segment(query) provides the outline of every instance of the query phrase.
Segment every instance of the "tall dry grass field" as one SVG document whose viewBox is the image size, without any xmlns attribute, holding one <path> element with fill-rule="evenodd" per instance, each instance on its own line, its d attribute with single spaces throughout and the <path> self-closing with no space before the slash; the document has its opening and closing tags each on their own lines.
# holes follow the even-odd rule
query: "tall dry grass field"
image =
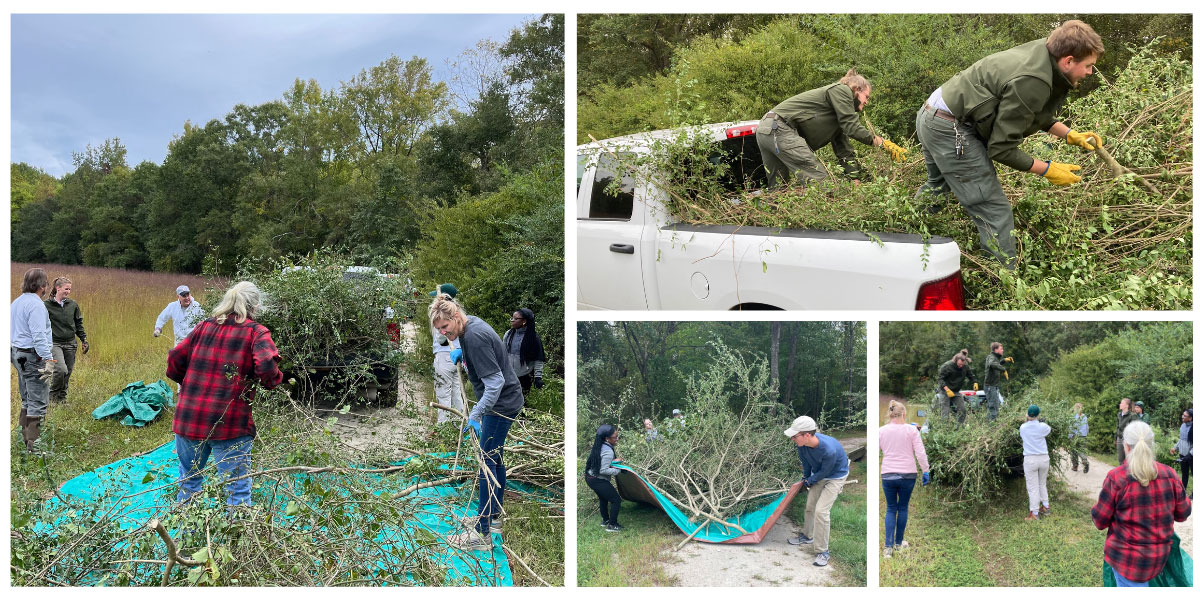
<svg viewBox="0 0 1200 600">
<path fill-rule="evenodd" d="M 172 439 L 170 412 L 164 412 L 157 421 L 143 428 L 127 427 L 114 420 L 96 421 L 91 416 L 92 411 L 131 382 L 165 380 L 166 357 L 174 342 L 169 323 L 159 339 L 152 336 L 155 319 L 165 306 L 176 299 L 174 289 L 183 283 L 199 294 L 209 281 L 199 276 L 65 265 L 12 263 L 10 298 L 18 297 L 24 273 L 33 266 L 45 269 L 51 281 L 60 275 L 72 279 L 72 298 L 80 305 L 90 346 L 89 354 L 78 354 L 66 404 L 51 405 L 42 433 L 52 445 L 53 454 L 46 460 L 49 477 L 38 461 L 25 460 L 17 431 L 20 402 L 15 370 L 10 367 L 10 446 L 12 453 L 12 484 L 15 492 L 29 491 L 44 495 L 51 493 L 51 486 L 116 459 L 153 448 Z"/>
</svg>

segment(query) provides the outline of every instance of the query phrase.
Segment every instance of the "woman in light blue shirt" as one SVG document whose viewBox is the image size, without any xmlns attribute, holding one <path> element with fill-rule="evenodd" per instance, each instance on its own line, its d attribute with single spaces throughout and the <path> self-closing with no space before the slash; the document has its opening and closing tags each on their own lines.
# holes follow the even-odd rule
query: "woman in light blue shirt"
<svg viewBox="0 0 1200 600">
<path fill-rule="evenodd" d="M 1079 462 L 1083 462 L 1083 472 L 1088 473 L 1090 468 L 1086 452 L 1086 438 L 1089 432 L 1088 418 L 1083 412 L 1083 407 L 1081 403 L 1077 403 L 1072 407 L 1075 414 L 1072 425 L 1072 430 L 1068 435 L 1068 439 L 1076 437 L 1084 438 L 1079 443 L 1078 450 L 1073 447 L 1069 449 L 1072 466 L 1072 471 L 1078 471 Z"/>
</svg>

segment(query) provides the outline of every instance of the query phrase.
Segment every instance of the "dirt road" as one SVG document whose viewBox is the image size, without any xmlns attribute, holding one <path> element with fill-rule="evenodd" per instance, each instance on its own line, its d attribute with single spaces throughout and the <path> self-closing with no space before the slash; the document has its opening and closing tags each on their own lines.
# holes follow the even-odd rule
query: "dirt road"
<svg viewBox="0 0 1200 600">
<path fill-rule="evenodd" d="M 678 552 L 668 553 L 666 571 L 677 579 L 680 586 L 725 586 L 746 587 L 785 586 L 824 586 L 837 585 L 836 556 L 826 568 L 811 565 L 815 555 L 810 546 L 792 546 L 787 543 L 787 539 L 796 535 L 801 527 L 786 515 L 781 515 L 762 542 L 754 545 L 734 544 L 714 544 L 691 542 Z M 866 438 L 850 438 L 840 440 L 848 454 L 866 445 Z M 805 502 L 806 496 L 801 494 L 795 502 Z M 859 482 L 846 485 L 863 485 Z"/>
<path fill-rule="evenodd" d="M 1114 467 L 1094 459 L 1090 459 L 1090 468 L 1088 473 L 1083 473 L 1081 464 L 1079 471 L 1071 471 L 1068 465 L 1064 470 L 1065 477 L 1069 488 L 1080 493 L 1094 501 L 1098 496 L 1106 474 Z M 1181 548 L 1189 554 L 1193 556 L 1193 514 L 1185 522 L 1175 523 L 1175 530 L 1181 539 Z M 1069 460 L 1064 453 L 1064 459 L 1069 466 Z"/>
</svg>

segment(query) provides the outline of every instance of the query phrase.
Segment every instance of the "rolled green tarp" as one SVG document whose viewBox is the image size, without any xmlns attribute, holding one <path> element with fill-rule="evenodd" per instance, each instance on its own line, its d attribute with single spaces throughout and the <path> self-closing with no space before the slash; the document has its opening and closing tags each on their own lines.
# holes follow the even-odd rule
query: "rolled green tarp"
<svg viewBox="0 0 1200 600">
<path fill-rule="evenodd" d="M 165 406 L 173 406 L 173 392 L 165 381 L 159 380 L 149 385 L 142 381 L 130 383 L 118 394 L 111 397 L 92 412 L 93 419 L 99 420 L 110 417 L 121 417 L 122 425 L 141 427 L 153 421 Z"/>
</svg>

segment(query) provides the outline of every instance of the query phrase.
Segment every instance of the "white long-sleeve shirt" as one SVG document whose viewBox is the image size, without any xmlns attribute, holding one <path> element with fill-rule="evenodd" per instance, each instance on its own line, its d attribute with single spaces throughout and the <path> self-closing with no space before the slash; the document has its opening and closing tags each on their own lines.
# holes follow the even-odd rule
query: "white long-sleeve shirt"
<svg viewBox="0 0 1200 600">
<path fill-rule="evenodd" d="M 156 320 L 155 329 L 163 329 L 167 320 L 171 320 L 173 324 L 175 344 L 179 344 L 190 334 L 196 323 L 203 320 L 205 314 L 199 303 L 194 300 L 185 310 L 177 299 L 165 307 Z"/>
<path fill-rule="evenodd" d="M 1019 431 L 1023 444 L 1023 453 L 1025 456 L 1036 455 L 1048 455 L 1048 447 L 1045 439 L 1051 432 L 1051 427 L 1047 424 L 1035 420 L 1031 420 L 1021 425 Z"/>
<path fill-rule="evenodd" d="M 51 328 L 48 312 L 43 301 L 36 293 L 23 293 L 13 301 L 10 307 L 10 342 L 13 347 L 20 348 L 33 348 L 42 360 L 53 360 Z"/>
</svg>

